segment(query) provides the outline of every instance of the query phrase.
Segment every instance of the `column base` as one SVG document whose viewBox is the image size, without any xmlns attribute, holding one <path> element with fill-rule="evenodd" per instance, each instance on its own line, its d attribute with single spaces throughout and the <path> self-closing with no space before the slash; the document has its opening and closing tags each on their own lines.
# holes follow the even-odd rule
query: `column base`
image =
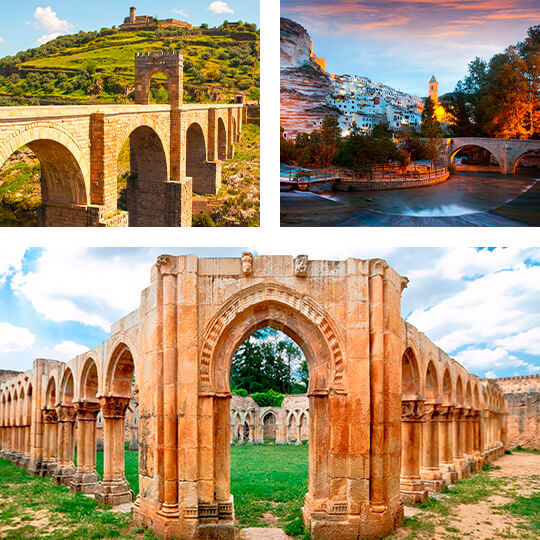
<svg viewBox="0 0 540 540">
<path fill-rule="evenodd" d="M 461 479 L 466 478 L 471 475 L 470 474 L 468 466 L 465 460 L 461 458 L 453 462 L 458 475 L 458 479 Z"/>
<path fill-rule="evenodd" d="M 28 470 L 30 462 L 30 460 L 29 456 L 23 456 L 23 457 L 20 461 L 20 465 L 23 469 Z"/>
<path fill-rule="evenodd" d="M 429 492 L 439 492 L 443 490 L 446 486 L 446 482 L 443 478 L 436 480 L 428 480 L 424 479 L 424 483 L 426 488 Z"/>
<path fill-rule="evenodd" d="M 120 480 L 107 480 L 100 483 L 95 495 L 95 499 L 99 504 L 115 506 L 126 503 L 133 502 L 134 495 L 126 479 L 122 479 Z"/>
<path fill-rule="evenodd" d="M 428 492 L 422 479 L 418 478 L 406 478 L 400 477 L 400 487 L 401 501 L 405 504 L 415 504 L 428 502 Z"/>
<path fill-rule="evenodd" d="M 52 475 L 51 480 L 54 485 L 64 485 L 69 486 L 74 476 L 75 476 L 76 470 L 74 466 L 67 466 L 63 467 L 58 467 L 54 474 Z"/>
<path fill-rule="evenodd" d="M 29 464 L 28 471 L 29 474 L 33 476 L 42 476 L 41 471 L 43 467 L 43 462 L 41 461 L 36 461 L 34 462 Z"/>
<path fill-rule="evenodd" d="M 40 470 L 40 476 L 46 477 L 50 477 L 53 476 L 53 475 L 56 470 L 57 466 L 57 462 L 49 461 L 44 461 Z"/>
<path fill-rule="evenodd" d="M 95 471 L 75 471 L 75 473 L 71 480 L 69 486 L 71 493 L 95 494 L 100 484 L 100 479 L 99 474 Z"/>
</svg>

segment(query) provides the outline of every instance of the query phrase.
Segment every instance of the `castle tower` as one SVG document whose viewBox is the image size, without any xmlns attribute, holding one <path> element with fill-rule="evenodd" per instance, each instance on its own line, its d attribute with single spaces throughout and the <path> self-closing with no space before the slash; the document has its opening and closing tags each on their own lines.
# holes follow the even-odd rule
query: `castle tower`
<svg viewBox="0 0 540 540">
<path fill-rule="evenodd" d="M 432 102 L 434 103 L 438 103 L 438 83 L 436 80 L 434 74 L 429 82 L 429 96 Z"/>
<path fill-rule="evenodd" d="M 129 20 L 130 18 L 130 23 L 135 23 L 136 21 L 136 7 L 130 7 L 130 15 Z"/>
</svg>

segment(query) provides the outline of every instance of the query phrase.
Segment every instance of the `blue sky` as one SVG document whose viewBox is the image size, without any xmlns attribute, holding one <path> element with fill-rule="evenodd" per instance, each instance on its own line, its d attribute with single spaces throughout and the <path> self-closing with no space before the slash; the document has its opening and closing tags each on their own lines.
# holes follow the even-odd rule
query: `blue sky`
<svg viewBox="0 0 540 540">
<path fill-rule="evenodd" d="M 411 282 L 402 297 L 402 315 L 471 371 L 481 376 L 511 376 L 540 373 L 540 248 L 477 249 L 467 248 L 350 248 L 346 253 L 343 247 L 326 245 L 306 250 L 311 259 L 334 259 L 384 257 L 400 274 L 408 276 Z M 51 248 L 43 249 L 9 246 L 0 251 L 0 369 L 30 369 L 34 358 L 41 357 L 66 360 L 108 338 L 109 325 L 139 306 L 140 292 L 150 283 L 150 268 L 160 253 L 194 253 L 200 256 L 238 256 L 247 249 L 257 253 L 255 248 Z M 260 251 L 265 254 L 297 254 L 303 251 L 280 247 Z"/>
<path fill-rule="evenodd" d="M 326 59 L 326 70 L 335 74 L 362 75 L 419 96 L 427 96 L 428 81 L 434 73 L 440 84 L 440 94 L 453 90 L 458 80 L 466 75 L 468 63 L 477 56 L 488 59 L 508 46 L 524 39 L 528 27 L 540 23 L 540 3 L 536 0 L 281 0 L 281 14 L 303 25 L 314 39 L 314 53 Z"/>
<path fill-rule="evenodd" d="M 88 31 L 99 30 L 104 27 L 119 26 L 129 14 L 129 6 L 136 5 L 138 15 L 150 15 L 161 19 L 174 18 L 186 21 L 194 25 L 206 23 L 210 26 L 220 25 L 224 20 L 234 21 L 239 20 L 259 24 L 259 2 L 251 0 L 205 0 L 194 2 L 167 0 L 134 0 L 133 2 L 116 0 L 99 0 L 83 1 L 63 0 L 39 1 L 20 0 L 3 10 L 0 20 L 0 57 L 14 54 L 20 51 L 35 47 L 56 35 L 76 33 L 81 30 Z"/>
</svg>

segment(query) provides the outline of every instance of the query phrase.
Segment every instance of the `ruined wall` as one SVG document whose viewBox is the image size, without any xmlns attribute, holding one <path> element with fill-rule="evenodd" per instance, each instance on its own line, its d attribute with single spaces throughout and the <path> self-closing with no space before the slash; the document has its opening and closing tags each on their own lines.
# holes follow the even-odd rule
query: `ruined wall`
<svg viewBox="0 0 540 540">
<path fill-rule="evenodd" d="M 521 376 L 495 379 L 504 394 L 508 404 L 508 443 L 511 448 L 519 445 L 525 448 L 531 448 L 540 449 L 540 374 L 528 376 Z"/>
<path fill-rule="evenodd" d="M 1 384 L 20 374 L 22 372 L 11 370 L 0 370 L 0 384 Z"/>
</svg>

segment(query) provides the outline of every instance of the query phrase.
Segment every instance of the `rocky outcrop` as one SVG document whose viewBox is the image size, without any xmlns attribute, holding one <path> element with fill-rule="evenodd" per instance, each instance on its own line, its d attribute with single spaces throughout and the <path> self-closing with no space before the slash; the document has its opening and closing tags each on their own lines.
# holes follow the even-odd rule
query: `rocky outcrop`
<svg viewBox="0 0 540 540">
<path fill-rule="evenodd" d="M 281 18 L 280 33 L 281 84 L 280 88 L 281 96 L 281 125 L 287 138 L 294 138 L 299 131 L 308 133 L 319 128 L 325 116 L 330 115 L 339 116 L 339 111 L 329 105 L 327 100 L 332 91 L 331 78 L 310 56 L 311 50 L 311 40 L 306 30 L 300 25 L 289 19 Z"/>
</svg>

